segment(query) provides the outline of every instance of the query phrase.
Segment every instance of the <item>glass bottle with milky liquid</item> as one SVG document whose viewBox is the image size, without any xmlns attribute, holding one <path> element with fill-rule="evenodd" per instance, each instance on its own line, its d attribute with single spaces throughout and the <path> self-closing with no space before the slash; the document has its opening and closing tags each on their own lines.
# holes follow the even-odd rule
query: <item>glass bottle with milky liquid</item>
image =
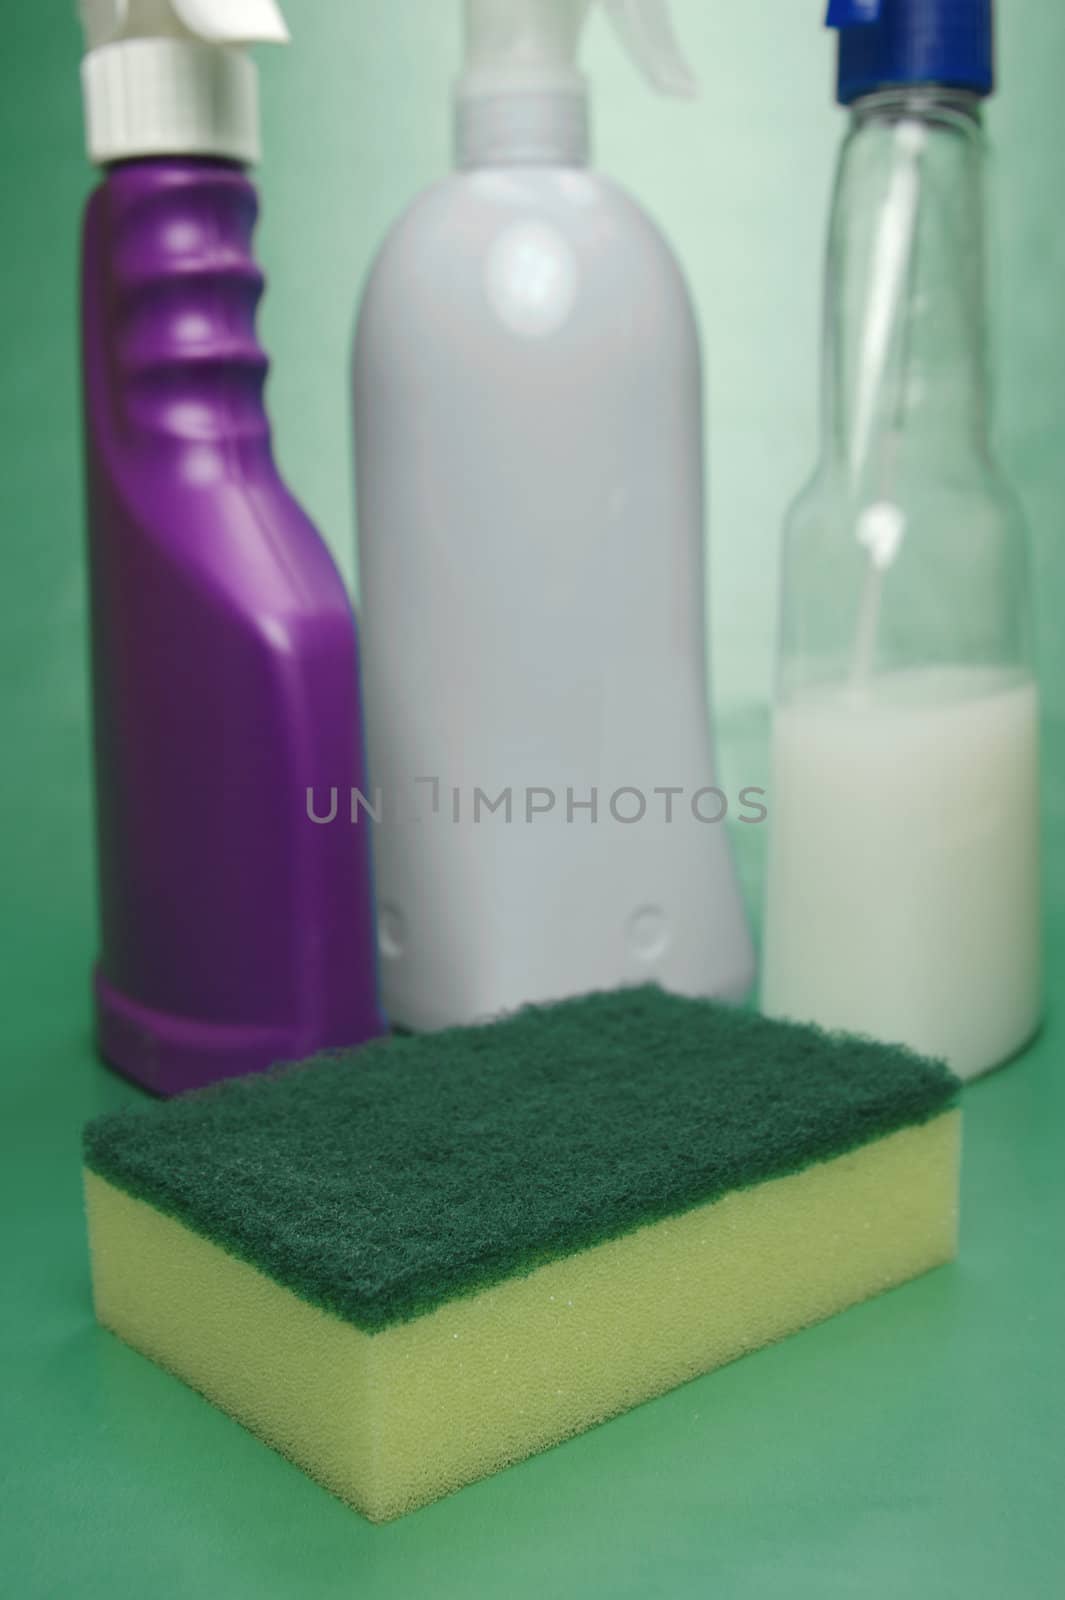
<svg viewBox="0 0 1065 1600">
<path fill-rule="evenodd" d="M 836 187 L 829 249 L 822 459 L 785 528 L 777 689 L 772 738 L 771 831 L 762 998 L 765 1011 L 875 1036 L 944 1058 L 964 1078 L 983 1072 L 1013 1055 L 1037 1029 L 1041 1002 L 1037 687 L 1033 666 L 1026 535 L 1016 502 L 989 453 L 984 307 L 981 94 L 990 90 L 990 73 L 970 90 L 901 84 L 855 94 Z M 841 99 L 848 93 L 843 45 Z"/>
</svg>

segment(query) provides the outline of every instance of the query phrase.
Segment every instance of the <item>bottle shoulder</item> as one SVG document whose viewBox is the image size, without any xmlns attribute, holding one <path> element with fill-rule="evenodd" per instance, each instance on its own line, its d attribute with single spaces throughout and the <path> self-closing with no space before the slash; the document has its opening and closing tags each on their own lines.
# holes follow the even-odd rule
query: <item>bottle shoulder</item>
<svg viewBox="0 0 1065 1600">
<path fill-rule="evenodd" d="M 672 322 L 683 337 L 694 337 L 694 316 L 689 291 L 676 255 L 652 218 L 630 194 L 607 178 L 586 170 L 529 167 L 455 173 L 422 193 L 390 229 L 371 269 L 360 307 L 359 332 L 365 334 L 367 326 L 387 328 L 401 315 L 408 330 L 424 318 L 430 324 L 445 306 L 452 330 L 466 317 L 488 317 L 505 327 L 514 320 L 533 324 L 571 321 L 574 309 L 609 309 L 626 302 L 635 321 Z"/>
<path fill-rule="evenodd" d="M 1021 501 L 992 455 L 975 450 L 963 458 L 931 463 L 898 461 L 893 478 L 885 482 L 880 497 L 872 495 L 867 486 L 857 492 L 844 463 L 823 458 L 787 508 L 782 528 L 786 543 L 828 553 L 837 548 L 851 549 L 862 523 L 895 520 L 912 535 L 921 534 L 921 546 L 956 547 L 960 556 L 968 557 L 983 543 L 1027 542 L 1026 519 Z"/>
<path fill-rule="evenodd" d="M 655 222 L 634 196 L 614 180 L 591 169 L 519 166 L 453 172 L 420 192 L 397 219 L 385 239 L 381 254 L 414 241 L 421 242 L 453 227 L 457 219 L 477 219 L 484 226 L 502 226 L 529 213 L 537 213 L 578 234 L 597 230 L 606 219 L 635 236 L 644 236 L 668 254 L 670 249 Z"/>
</svg>

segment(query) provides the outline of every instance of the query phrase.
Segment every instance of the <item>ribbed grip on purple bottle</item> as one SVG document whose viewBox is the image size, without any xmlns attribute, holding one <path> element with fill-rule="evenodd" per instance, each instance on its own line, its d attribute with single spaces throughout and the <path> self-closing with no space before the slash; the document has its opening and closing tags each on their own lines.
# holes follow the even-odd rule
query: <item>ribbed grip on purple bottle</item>
<svg viewBox="0 0 1065 1600">
<path fill-rule="evenodd" d="M 379 1033 L 368 816 L 348 822 L 350 790 L 366 792 L 354 620 L 343 585 L 325 545 L 276 473 L 262 397 L 267 364 L 254 327 L 263 280 L 250 249 L 257 212 L 255 191 L 239 168 L 219 161 L 134 162 L 111 170 L 89 204 L 84 252 L 84 350 L 95 745 L 102 947 L 96 988 L 103 1055 L 125 1072 L 165 1094 Z M 331 790 L 345 797 L 329 824 L 312 821 Z"/>
<path fill-rule="evenodd" d="M 254 188 L 236 168 L 206 163 L 190 182 L 188 171 L 176 174 L 170 167 L 171 184 L 142 193 L 145 167 L 123 169 L 111 178 L 111 343 L 108 352 L 112 393 L 128 426 L 189 441 L 263 437 L 269 432 L 262 396 L 269 363 L 256 335 L 256 313 L 265 282 L 252 254 L 252 236 L 259 212 Z M 119 176 L 141 180 L 119 184 Z"/>
</svg>

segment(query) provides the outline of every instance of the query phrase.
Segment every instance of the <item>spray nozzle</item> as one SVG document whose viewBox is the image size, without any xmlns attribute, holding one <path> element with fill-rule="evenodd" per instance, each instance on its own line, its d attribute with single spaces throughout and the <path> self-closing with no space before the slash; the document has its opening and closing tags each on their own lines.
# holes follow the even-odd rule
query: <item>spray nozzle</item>
<svg viewBox="0 0 1065 1600">
<path fill-rule="evenodd" d="M 519 88 L 571 90 L 583 83 L 576 64 L 584 25 L 597 0 L 466 0 L 466 59 L 462 88 L 468 92 L 505 92 Z M 671 20 L 668 0 L 601 0 L 630 56 L 652 85 L 665 93 L 690 97 L 696 90 L 695 78 L 682 53 Z"/>
<path fill-rule="evenodd" d="M 199 155 L 254 162 L 259 154 L 257 81 L 254 65 L 242 47 L 257 43 L 287 43 L 289 35 L 277 0 L 78 0 L 88 51 L 82 70 L 90 158 L 102 164 L 133 157 Z"/>
<path fill-rule="evenodd" d="M 460 163 L 471 166 L 488 162 L 580 161 L 587 146 L 586 82 L 577 65 L 583 28 L 598 0 L 465 0 L 466 56 L 458 87 Z M 600 0 L 626 50 L 649 83 L 663 93 L 690 99 L 697 93 L 697 82 L 676 38 L 668 0 Z"/>
<path fill-rule="evenodd" d="M 829 0 L 827 26 L 839 32 L 838 98 L 844 105 L 883 88 L 941 84 L 982 97 L 992 93 L 994 78 L 994 0 Z"/>
<path fill-rule="evenodd" d="M 80 0 L 80 12 L 90 51 L 128 38 L 195 38 L 207 43 L 225 45 L 242 45 L 256 43 L 286 43 L 290 37 L 276 0 Z"/>
</svg>

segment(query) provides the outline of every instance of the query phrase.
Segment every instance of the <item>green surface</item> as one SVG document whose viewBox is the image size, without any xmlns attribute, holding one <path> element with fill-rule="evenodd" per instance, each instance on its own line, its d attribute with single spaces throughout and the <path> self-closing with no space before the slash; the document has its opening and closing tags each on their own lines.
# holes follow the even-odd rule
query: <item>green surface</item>
<svg viewBox="0 0 1065 1600">
<path fill-rule="evenodd" d="M 86 1163 L 96 1174 L 204 1235 L 304 1298 L 370 1332 L 418 1316 L 443 1302 L 725 1195 L 799 1170 L 939 1114 L 954 1101 L 960 1086 L 944 1066 L 873 1042 L 846 1040 L 647 986 L 525 1009 L 492 1025 L 375 1042 L 360 1051 L 225 1084 L 151 1108 L 106 1114 L 86 1129 Z"/>
<path fill-rule="evenodd" d="M 1065 1584 L 1065 1521 L 1062 1517 L 1065 1152 L 1065 730 L 1051 725 L 1047 752 L 1049 1028 L 1024 1059 L 968 1090 L 961 1260 L 956 1265 L 726 1369 L 388 1528 L 373 1529 L 185 1388 L 93 1326 L 78 1173 L 83 1120 L 139 1098 L 94 1061 L 89 1040 L 88 970 L 93 944 L 75 348 L 76 230 L 85 189 L 71 4 L 8 5 L 0 138 L 6 233 L 0 299 L 0 515 L 5 559 L 0 605 L 5 1063 L 0 1085 L 0 1442 L 0 1586 L 17 1600 L 342 1597 L 366 1599 L 734 1600 L 1056 1599 Z M 814 27 L 820 0 L 761 0 L 756 6 L 679 0 L 677 12 L 708 90 L 701 110 L 650 103 L 600 28 L 594 46 L 604 163 L 627 175 L 676 236 L 698 295 L 711 361 L 716 656 L 725 701 L 756 700 L 766 681 L 778 518 L 813 456 L 816 330 L 824 207 L 838 121 L 827 105 L 828 47 Z M 351 305 L 372 243 L 406 196 L 445 165 L 439 101 L 453 64 L 453 10 L 442 0 L 288 0 L 301 49 L 269 63 L 265 86 L 271 156 L 262 252 L 273 283 L 263 326 L 278 363 L 271 390 L 285 464 L 339 551 L 347 547 L 346 362 Z M 1033 519 L 1047 700 L 1056 716 L 1065 709 L 1063 406 L 1065 402 L 1065 145 L 1059 128 L 1065 13 L 1058 0 L 1005 0 L 1002 31 L 1003 98 L 991 109 L 997 225 L 993 255 L 1002 450 Z M 725 754 L 739 782 L 759 781 L 765 724 L 746 718 L 728 724 Z M 758 884 L 764 831 L 742 834 L 748 886 Z"/>
</svg>

